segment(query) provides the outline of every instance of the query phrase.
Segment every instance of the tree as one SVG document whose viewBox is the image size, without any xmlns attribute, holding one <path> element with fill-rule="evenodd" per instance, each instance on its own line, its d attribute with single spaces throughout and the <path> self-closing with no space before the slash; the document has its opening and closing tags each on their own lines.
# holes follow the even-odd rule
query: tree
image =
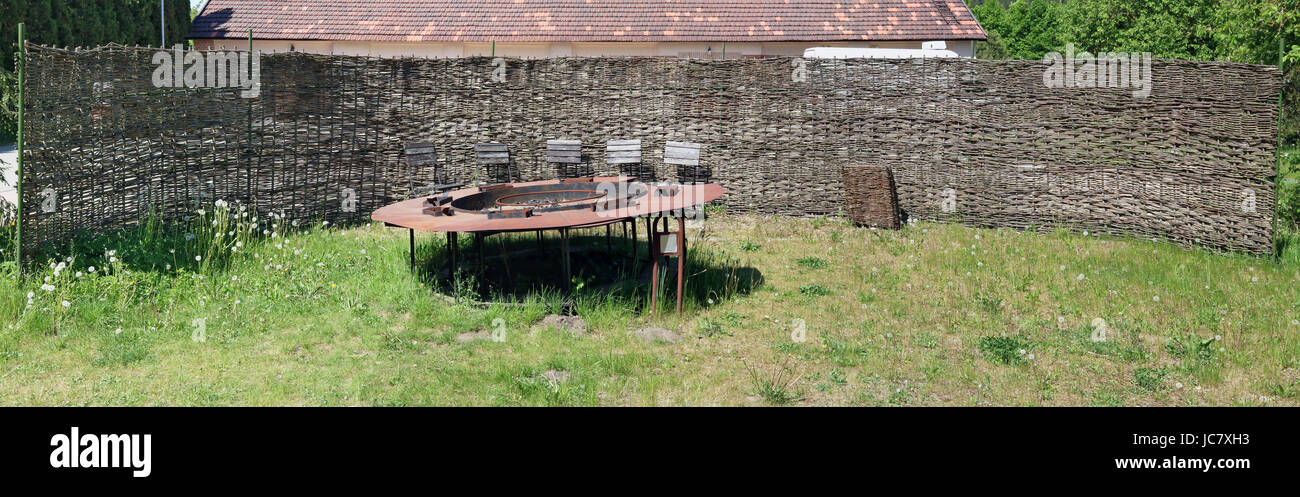
<svg viewBox="0 0 1300 497">
<path fill-rule="evenodd" d="M 1215 37 L 1223 29 L 1217 25 L 1220 0 L 1077 0 L 1066 5 L 1064 41 L 1075 44 L 1079 49 L 1095 53 L 1113 51 L 1144 53 L 1151 52 L 1155 57 L 1202 60 L 1220 59 L 1224 52 Z"/>
<path fill-rule="evenodd" d="M 991 40 L 978 47 L 985 58 L 1041 59 L 1046 53 L 1061 49 L 1061 25 L 1063 8 L 1061 4 L 1044 0 L 1017 0 L 1005 8 L 998 0 L 987 0 L 971 8 L 974 14 L 989 35 Z"/>
</svg>

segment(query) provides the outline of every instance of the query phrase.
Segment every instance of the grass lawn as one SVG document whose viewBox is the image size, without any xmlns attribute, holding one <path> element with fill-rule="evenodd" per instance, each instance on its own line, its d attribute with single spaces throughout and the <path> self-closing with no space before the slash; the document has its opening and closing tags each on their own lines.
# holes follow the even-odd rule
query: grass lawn
<svg viewBox="0 0 1300 497">
<path fill-rule="evenodd" d="M 1218 254 L 1146 241 L 1060 233 L 1038 234 L 923 223 L 895 232 L 855 228 L 838 219 L 793 219 L 718 214 L 692 230 L 695 274 L 687 313 L 644 316 L 644 295 L 622 287 L 581 292 L 575 310 L 587 321 L 586 333 L 575 334 L 538 325 L 566 301 L 560 293 L 525 294 L 521 304 L 483 306 L 434 294 L 429 279 L 408 269 L 406 231 L 375 226 L 294 232 L 263 219 L 263 227 L 227 221 L 186 238 L 138 235 L 76 246 L 74 260 L 23 278 L 0 277 L 0 403 L 7 405 L 1214 405 L 1300 405 L 1300 263 Z M 650 325 L 681 333 L 680 343 L 646 343 L 632 333 Z M 443 249 L 440 239 L 423 239 L 419 253 L 431 258 Z M 516 260 L 516 274 L 531 269 Z"/>
</svg>

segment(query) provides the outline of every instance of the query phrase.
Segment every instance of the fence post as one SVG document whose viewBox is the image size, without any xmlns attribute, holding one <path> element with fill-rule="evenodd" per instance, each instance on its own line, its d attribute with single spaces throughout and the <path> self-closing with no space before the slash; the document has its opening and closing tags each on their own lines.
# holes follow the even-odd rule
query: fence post
<svg viewBox="0 0 1300 497">
<path fill-rule="evenodd" d="M 18 48 L 19 58 L 17 71 L 18 114 L 17 118 L 16 149 L 17 153 L 16 166 L 16 192 L 17 196 L 15 218 L 15 245 L 14 250 L 17 274 L 21 275 L 23 259 L 22 231 L 23 225 L 23 174 L 24 136 L 23 132 L 24 122 L 24 108 L 25 52 L 25 24 L 20 22 L 17 27 L 18 35 Z"/>
<path fill-rule="evenodd" d="M 1281 191 L 1280 184 L 1283 180 L 1282 175 L 1283 146 L 1282 137 L 1284 118 L 1284 97 L 1286 89 L 1286 75 L 1284 63 L 1285 47 L 1285 37 L 1282 31 L 1279 31 L 1279 45 L 1278 64 L 1281 80 L 1281 86 L 1278 100 L 1277 133 L 1275 151 L 1276 159 L 1274 181 L 1274 192 L 1272 246 L 1276 263 L 1281 263 L 1283 253 L 1278 242 L 1279 235 L 1278 228 L 1278 212 L 1282 205 L 1280 195 Z"/>
<path fill-rule="evenodd" d="M 258 187 L 259 183 L 256 178 L 257 169 L 260 165 L 260 159 L 255 165 L 252 151 L 253 143 L 253 99 L 245 99 L 247 107 L 247 131 L 244 152 L 248 158 L 247 179 L 249 203 L 252 209 L 260 208 Z M 254 59 L 253 31 L 251 27 L 248 31 L 248 62 L 249 74 L 243 76 L 252 84 L 252 67 Z"/>
</svg>

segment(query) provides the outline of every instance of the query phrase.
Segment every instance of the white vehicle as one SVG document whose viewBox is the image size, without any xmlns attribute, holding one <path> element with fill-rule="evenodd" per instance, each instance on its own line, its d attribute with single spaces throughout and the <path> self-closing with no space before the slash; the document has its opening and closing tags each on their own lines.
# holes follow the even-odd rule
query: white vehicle
<svg viewBox="0 0 1300 497">
<path fill-rule="evenodd" d="M 922 49 L 861 48 L 835 47 L 815 47 L 806 49 L 803 58 L 818 59 L 862 58 L 881 59 L 939 58 L 955 58 L 960 57 L 957 53 L 946 49 L 944 42 L 925 42 Z"/>
</svg>

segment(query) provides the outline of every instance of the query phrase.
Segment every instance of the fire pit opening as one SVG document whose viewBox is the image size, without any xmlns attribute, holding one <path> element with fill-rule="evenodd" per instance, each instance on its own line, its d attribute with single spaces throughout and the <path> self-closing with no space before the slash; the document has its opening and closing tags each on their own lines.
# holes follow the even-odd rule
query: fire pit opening
<svg viewBox="0 0 1300 497">
<path fill-rule="evenodd" d="M 550 184 L 519 186 L 514 184 L 496 185 L 484 187 L 479 192 L 458 198 L 451 202 L 451 207 L 458 211 L 472 213 L 488 213 L 508 208 L 530 208 L 537 212 L 544 212 L 550 210 L 591 209 L 593 204 L 600 204 L 604 207 L 633 205 L 635 200 L 646 195 L 646 189 L 643 185 L 632 183 L 603 183 L 570 181 Z"/>
</svg>

